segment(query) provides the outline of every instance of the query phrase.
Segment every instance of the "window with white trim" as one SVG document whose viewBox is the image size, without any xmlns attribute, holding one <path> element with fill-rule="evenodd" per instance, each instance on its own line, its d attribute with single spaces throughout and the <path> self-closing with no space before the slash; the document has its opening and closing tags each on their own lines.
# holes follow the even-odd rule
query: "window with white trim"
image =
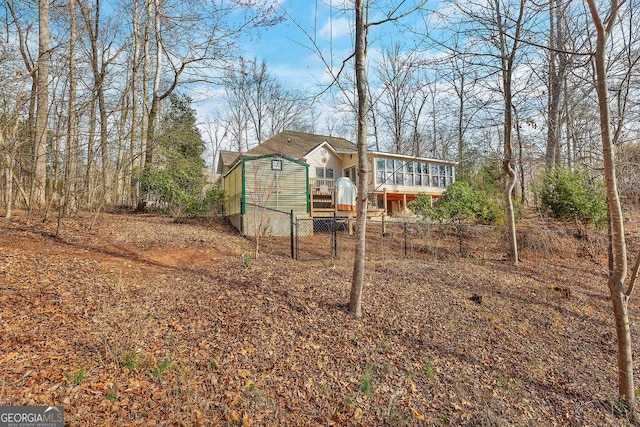
<svg viewBox="0 0 640 427">
<path fill-rule="evenodd" d="M 377 157 L 375 160 L 376 168 L 376 184 L 381 184 L 415 186 L 447 187 L 453 183 L 453 166 L 434 163 L 430 163 Z"/>
<path fill-rule="evenodd" d="M 334 169 L 332 168 L 316 167 L 316 177 L 319 178 L 333 179 L 334 177 Z"/>
</svg>

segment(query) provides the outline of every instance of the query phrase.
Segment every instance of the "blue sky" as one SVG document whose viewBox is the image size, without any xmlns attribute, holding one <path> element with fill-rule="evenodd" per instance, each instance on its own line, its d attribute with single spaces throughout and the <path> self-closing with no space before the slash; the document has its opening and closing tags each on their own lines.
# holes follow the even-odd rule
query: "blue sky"
<svg viewBox="0 0 640 427">
<path fill-rule="evenodd" d="M 354 49 L 353 12 L 353 0 L 280 0 L 280 11 L 285 17 L 283 22 L 275 26 L 255 31 L 241 40 L 242 54 L 246 59 L 266 62 L 268 71 L 286 90 L 296 90 L 311 98 L 327 89 L 331 79 L 327 69 L 327 63 L 331 64 L 334 72 L 340 68 L 344 60 L 352 54 Z M 401 30 L 393 23 L 372 27 L 370 32 L 369 61 L 374 62 L 380 57 L 379 46 L 387 47 L 396 42 L 401 42 L 406 48 L 410 48 L 413 39 L 410 32 Z M 217 109 L 224 108 L 225 94 L 223 87 L 211 85 L 194 97 L 199 100 L 204 99 L 195 106 L 202 122 Z M 326 133 L 327 121 L 337 117 L 334 107 L 336 101 L 326 97 L 323 102 L 328 102 L 324 108 L 316 102 L 316 112 L 318 116 L 315 123 L 317 133 Z M 380 10 L 371 10 L 370 20 L 377 20 L 398 4 L 398 0 L 379 0 Z M 420 32 L 420 25 L 424 25 L 420 15 L 415 14 L 401 21 L 405 24 L 415 24 Z M 346 65 L 346 71 L 353 75 L 353 60 Z M 421 0 L 411 0 L 406 2 L 405 7 L 411 7 Z M 375 76 L 370 72 L 370 79 L 372 83 Z M 346 13 L 340 5 L 346 5 Z M 430 6 L 438 4 L 435 0 Z"/>
<path fill-rule="evenodd" d="M 300 89 L 309 88 L 327 80 L 327 69 L 316 49 L 320 49 L 322 53 L 335 69 L 339 68 L 343 60 L 354 51 L 352 1 L 342 0 L 280 0 L 280 7 L 286 16 L 285 21 L 277 26 L 262 30 L 250 40 L 245 41 L 244 46 L 248 57 L 256 57 L 260 60 L 264 59 L 270 72 L 290 87 Z M 399 40 L 408 47 L 411 43 L 411 35 L 390 24 L 370 28 L 370 41 L 369 58 L 375 58 L 377 54 L 376 45 L 389 46 Z M 415 14 L 410 17 L 404 18 L 402 22 L 406 24 L 411 23 L 420 26 L 421 19 Z M 382 6 L 381 11 L 371 10 L 371 20 L 381 19 L 380 14 L 391 10 Z M 339 5 L 346 3 L 349 10 L 348 15 L 341 11 Z M 409 7 L 419 1 L 413 0 L 408 2 Z M 399 2 L 389 0 L 394 6 Z M 311 38 L 316 40 L 315 46 Z"/>
<path fill-rule="evenodd" d="M 299 90 L 309 95 L 317 94 L 326 88 L 330 79 L 326 64 L 323 59 L 336 70 L 341 66 L 343 61 L 351 55 L 354 48 L 353 31 L 353 2 L 349 0 L 280 0 L 280 12 L 284 14 L 285 20 L 278 25 L 258 31 L 246 36 L 241 42 L 244 57 L 251 60 L 265 61 L 269 72 L 285 87 L 290 90 Z M 394 25 L 384 25 L 371 29 L 369 57 L 373 61 L 378 55 L 375 44 L 388 46 L 396 39 L 402 39 L 403 43 L 410 44 L 406 34 L 402 34 Z M 211 98 L 224 95 L 223 88 L 207 88 L 208 104 L 215 101 Z M 204 103 L 198 109 L 200 113 L 205 115 L 208 108 Z M 341 11 L 340 4 L 347 4 L 349 15 Z M 353 61 L 347 64 L 347 71 L 352 72 Z M 397 1 L 385 0 L 379 3 L 387 1 L 397 5 Z M 420 0 L 412 0 L 406 3 L 413 4 Z M 374 19 L 376 11 L 371 11 Z M 420 19 L 412 18 L 414 23 Z"/>
<path fill-rule="evenodd" d="M 313 96 L 325 89 L 329 79 L 326 66 L 315 49 L 320 48 L 324 55 L 330 55 L 330 48 L 338 65 L 353 52 L 353 41 L 349 26 L 352 25 L 352 20 L 340 15 L 339 11 L 333 10 L 322 0 L 280 0 L 280 11 L 285 17 L 283 22 L 275 26 L 262 29 L 244 37 L 240 42 L 243 58 L 266 62 L 268 71 L 286 90 L 297 90 L 308 96 Z M 199 101 L 195 106 L 201 120 L 205 120 L 213 111 L 223 106 L 225 94 L 223 87 L 211 85 L 205 88 L 201 87 L 196 89 L 195 99 Z M 316 47 L 310 38 L 316 38 Z M 331 0 L 336 3 L 342 0 Z"/>
<path fill-rule="evenodd" d="M 327 53 L 330 46 L 334 48 L 334 55 L 342 59 L 345 55 L 349 55 L 353 48 L 353 43 L 348 27 L 350 23 L 347 19 L 335 16 L 330 20 L 331 10 L 322 0 L 283 0 L 280 5 L 282 11 L 286 11 L 285 21 L 278 25 L 261 31 L 250 39 L 244 42 L 244 48 L 250 58 L 254 56 L 261 60 L 266 60 L 269 71 L 282 82 L 295 89 L 308 89 L 312 87 L 326 76 L 326 69 L 309 37 L 316 37 L 317 45 Z"/>
</svg>

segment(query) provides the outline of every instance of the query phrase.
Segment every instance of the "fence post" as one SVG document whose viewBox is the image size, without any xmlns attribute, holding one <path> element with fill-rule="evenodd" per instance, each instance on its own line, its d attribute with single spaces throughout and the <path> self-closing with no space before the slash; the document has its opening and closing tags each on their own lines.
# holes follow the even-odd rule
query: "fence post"
<svg viewBox="0 0 640 427">
<path fill-rule="evenodd" d="M 407 233 L 407 224 L 405 221 L 403 224 L 404 243 L 404 257 L 407 258 L 407 242 L 408 238 Z"/>
<path fill-rule="evenodd" d="M 337 229 L 336 214 L 334 211 L 333 215 L 332 238 L 332 256 L 337 259 Z"/>
<path fill-rule="evenodd" d="M 386 216 L 386 212 L 383 212 L 382 217 L 382 235 L 384 236 L 386 232 L 386 224 L 385 220 Z"/>
<path fill-rule="evenodd" d="M 295 259 L 294 248 L 294 213 L 293 208 L 290 212 L 290 237 L 291 255 L 292 259 Z"/>
<path fill-rule="evenodd" d="M 299 236 L 299 225 L 300 225 L 298 221 L 295 221 L 294 227 L 295 229 L 295 259 L 298 260 L 299 260 L 299 240 L 298 242 Z"/>
</svg>

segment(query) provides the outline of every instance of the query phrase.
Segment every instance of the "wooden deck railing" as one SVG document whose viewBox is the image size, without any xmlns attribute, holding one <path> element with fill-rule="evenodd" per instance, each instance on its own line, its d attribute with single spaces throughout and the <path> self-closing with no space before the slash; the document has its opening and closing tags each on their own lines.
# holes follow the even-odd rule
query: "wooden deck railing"
<svg viewBox="0 0 640 427">
<path fill-rule="evenodd" d="M 311 189 L 319 189 L 317 190 L 324 189 L 325 186 L 329 191 L 335 187 L 335 179 L 331 178 L 310 178 L 310 185 Z"/>
</svg>

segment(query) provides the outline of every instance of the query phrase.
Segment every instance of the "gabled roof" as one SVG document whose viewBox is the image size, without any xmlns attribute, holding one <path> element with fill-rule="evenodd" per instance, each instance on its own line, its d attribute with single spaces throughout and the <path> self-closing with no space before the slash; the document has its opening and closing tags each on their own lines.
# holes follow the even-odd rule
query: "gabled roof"
<svg viewBox="0 0 640 427">
<path fill-rule="evenodd" d="M 279 153 L 297 159 L 302 159 L 325 141 L 337 152 L 356 152 L 357 148 L 355 144 L 343 138 L 292 131 L 283 131 L 245 153 L 250 156 L 274 153 Z"/>
<path fill-rule="evenodd" d="M 219 154 L 223 164 L 228 165 L 233 163 L 237 158 L 239 154 L 240 153 L 236 151 L 232 151 L 220 150 Z"/>
<path fill-rule="evenodd" d="M 240 153 L 235 151 L 219 150 L 219 157 L 217 171 L 218 174 L 225 174 L 228 169 L 234 164 Z"/>
</svg>

